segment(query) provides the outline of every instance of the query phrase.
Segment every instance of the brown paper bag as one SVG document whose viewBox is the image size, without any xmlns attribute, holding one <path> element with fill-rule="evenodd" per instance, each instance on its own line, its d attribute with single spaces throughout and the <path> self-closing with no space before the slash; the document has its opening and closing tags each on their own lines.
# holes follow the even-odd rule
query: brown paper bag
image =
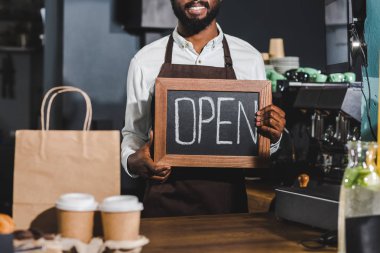
<svg viewBox="0 0 380 253">
<path fill-rule="evenodd" d="M 17 229 L 26 229 L 30 227 L 38 229 L 44 232 L 56 232 L 56 212 L 54 206 L 56 201 L 61 194 L 72 192 L 88 193 L 94 195 L 98 202 L 108 196 L 120 194 L 120 131 L 89 131 L 92 115 L 91 102 L 87 94 L 77 88 L 69 86 L 62 86 L 51 89 L 45 96 L 41 108 L 41 122 L 42 130 L 21 130 L 16 132 L 15 160 L 14 169 L 13 214 Z M 49 121 L 50 109 L 56 95 L 64 92 L 79 92 L 85 99 L 87 109 L 83 131 L 49 130 Z M 47 102 L 46 129 L 44 110 Z"/>
</svg>

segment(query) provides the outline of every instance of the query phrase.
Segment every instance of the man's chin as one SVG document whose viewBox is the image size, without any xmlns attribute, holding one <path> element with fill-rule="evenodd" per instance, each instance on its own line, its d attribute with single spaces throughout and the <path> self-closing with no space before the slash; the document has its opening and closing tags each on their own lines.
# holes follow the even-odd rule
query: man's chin
<svg viewBox="0 0 380 253">
<path fill-rule="evenodd" d="M 209 24 L 198 24 L 192 23 L 194 24 L 190 24 L 183 26 L 185 29 L 187 33 L 187 35 L 194 35 L 199 33 L 204 30 L 208 25 L 209 27 Z"/>
<path fill-rule="evenodd" d="M 205 20 L 205 18 L 188 18 L 188 23 L 196 24 L 199 23 L 199 24 L 204 22 Z"/>
<path fill-rule="evenodd" d="M 188 20 L 192 21 L 193 22 L 198 22 L 198 21 L 200 22 L 206 19 L 207 17 L 207 15 L 203 16 L 204 15 L 200 16 L 186 16 Z"/>
</svg>

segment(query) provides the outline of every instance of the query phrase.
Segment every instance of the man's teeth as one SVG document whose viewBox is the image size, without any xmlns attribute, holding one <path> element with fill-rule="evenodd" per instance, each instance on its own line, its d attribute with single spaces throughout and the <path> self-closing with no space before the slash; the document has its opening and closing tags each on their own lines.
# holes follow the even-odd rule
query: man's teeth
<svg viewBox="0 0 380 253">
<path fill-rule="evenodd" d="M 198 7 L 192 7 L 189 9 L 194 10 L 200 10 L 206 8 L 204 6 L 200 6 Z"/>
</svg>

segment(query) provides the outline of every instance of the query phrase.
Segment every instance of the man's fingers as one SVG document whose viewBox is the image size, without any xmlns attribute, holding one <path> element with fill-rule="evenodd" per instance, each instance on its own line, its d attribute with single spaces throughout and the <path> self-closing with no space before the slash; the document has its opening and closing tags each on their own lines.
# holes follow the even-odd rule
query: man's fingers
<svg viewBox="0 0 380 253">
<path fill-rule="evenodd" d="M 271 110 L 272 111 L 268 111 L 263 114 L 263 115 L 257 117 L 271 118 L 275 118 L 279 120 L 281 119 L 285 119 L 286 118 L 276 111 L 272 110 Z"/>
<path fill-rule="evenodd" d="M 285 114 L 285 112 L 278 107 L 273 105 L 269 105 L 259 110 L 256 114 L 256 124 L 260 131 L 261 131 L 270 138 L 272 142 L 277 142 L 281 136 L 282 133 L 286 123 Z"/>
<path fill-rule="evenodd" d="M 276 141 L 281 135 L 282 131 L 279 131 L 273 128 L 266 126 L 262 126 L 260 129 L 260 130 L 269 134 L 271 138 L 271 139 Z"/>
<path fill-rule="evenodd" d="M 146 152 L 147 150 L 150 151 L 150 148 L 153 144 L 153 132 L 151 129 L 149 135 L 150 136 L 149 141 L 148 141 L 144 144 L 143 148 L 145 151 Z"/>
<path fill-rule="evenodd" d="M 143 147 L 138 150 L 128 158 L 128 166 L 134 174 L 140 175 L 145 178 L 149 178 L 152 176 L 162 176 L 164 177 L 171 173 L 167 172 L 170 171 L 170 166 L 163 164 L 157 165 L 153 160 L 150 153 L 150 146 L 153 140 L 153 130 L 150 133 L 150 141 L 145 143 Z"/>
<path fill-rule="evenodd" d="M 285 118 L 285 112 L 283 110 L 276 106 L 272 105 L 269 105 L 265 107 L 258 111 L 257 114 L 258 115 L 260 116 L 272 111 L 276 112 L 280 117 Z"/>
<path fill-rule="evenodd" d="M 163 168 L 161 171 L 161 169 L 156 172 L 156 175 L 160 176 L 165 177 L 169 174 L 171 173 L 171 169 Z"/>
<path fill-rule="evenodd" d="M 148 170 L 151 175 L 166 175 L 171 168 L 169 167 L 171 166 L 163 165 L 159 165 L 159 166 L 154 163 L 152 159 L 147 159 L 145 162 L 145 166 Z"/>
<path fill-rule="evenodd" d="M 268 118 L 263 120 L 263 125 L 268 127 L 273 128 L 281 132 L 282 132 L 285 125 L 285 121 L 284 119 Z"/>
<path fill-rule="evenodd" d="M 257 126 L 268 126 L 276 129 L 282 131 L 285 126 L 286 122 L 285 118 L 280 117 L 276 112 L 271 112 L 266 115 L 266 118 L 264 114 L 264 116 L 257 116 L 256 119 Z"/>
<path fill-rule="evenodd" d="M 171 173 L 171 169 L 167 171 L 169 172 L 164 176 L 162 182 L 161 180 L 162 183 L 166 181 L 169 177 Z"/>
<path fill-rule="evenodd" d="M 149 148 L 153 143 L 153 139 L 154 135 L 153 130 L 150 130 L 150 132 L 149 137 L 150 135 L 149 144 Z"/>
<path fill-rule="evenodd" d="M 265 119 L 260 122 L 261 126 L 265 126 L 271 128 L 273 128 L 277 130 L 280 130 L 281 127 L 279 122 L 272 118 L 268 118 L 270 119 Z"/>
<path fill-rule="evenodd" d="M 151 180 L 158 181 L 162 183 L 166 181 L 169 177 L 171 173 L 171 169 L 167 170 L 166 170 L 164 175 L 154 175 L 150 177 Z"/>
<path fill-rule="evenodd" d="M 285 112 L 281 109 L 279 107 L 272 105 L 268 105 L 270 106 L 265 107 L 265 111 L 264 109 L 265 112 L 273 111 L 277 113 L 280 117 L 285 118 Z"/>
</svg>

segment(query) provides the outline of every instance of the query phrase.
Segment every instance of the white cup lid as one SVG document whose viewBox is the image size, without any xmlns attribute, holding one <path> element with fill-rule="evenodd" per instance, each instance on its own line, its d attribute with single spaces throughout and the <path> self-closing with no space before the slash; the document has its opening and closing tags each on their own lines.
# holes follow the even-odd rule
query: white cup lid
<svg viewBox="0 0 380 253">
<path fill-rule="evenodd" d="M 69 193 L 60 196 L 56 203 L 56 208 L 61 210 L 70 211 L 95 211 L 97 208 L 98 204 L 95 200 L 94 196 L 90 195 L 91 194 L 77 193 Z"/>
<path fill-rule="evenodd" d="M 143 204 L 139 202 L 138 203 L 138 198 L 135 196 L 129 195 L 125 195 L 123 196 L 114 196 L 108 197 L 102 201 L 102 202 L 99 207 L 99 210 L 105 212 L 128 212 L 139 211 L 143 210 Z"/>
</svg>

